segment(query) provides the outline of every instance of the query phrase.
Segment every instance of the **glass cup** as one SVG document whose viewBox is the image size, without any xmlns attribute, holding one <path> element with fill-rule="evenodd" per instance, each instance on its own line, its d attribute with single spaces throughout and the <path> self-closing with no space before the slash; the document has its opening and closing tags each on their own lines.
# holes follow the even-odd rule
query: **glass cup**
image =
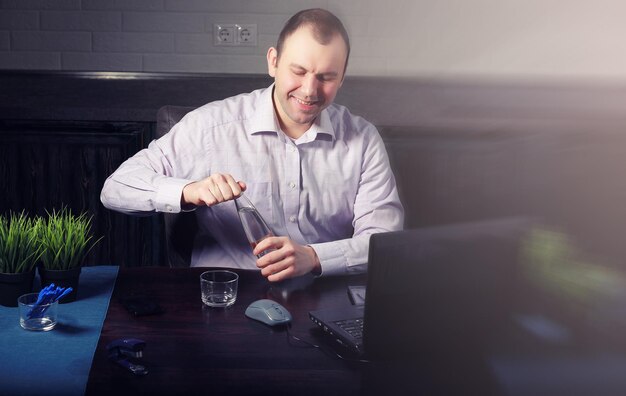
<svg viewBox="0 0 626 396">
<path fill-rule="evenodd" d="M 274 235 L 273 233 L 261 215 L 248 198 L 242 194 L 234 200 L 241 222 L 249 243 L 253 250 L 261 240 Z M 257 257 L 259 258 L 268 253 L 269 249 L 260 253 Z"/>
<path fill-rule="evenodd" d="M 238 285 L 238 274 L 234 272 L 226 270 L 211 270 L 202 273 L 200 277 L 201 289 L 201 296 L 203 303 L 211 307 L 227 307 L 233 305 L 236 301 Z"/>
<path fill-rule="evenodd" d="M 18 302 L 20 322 L 20 326 L 26 330 L 39 331 L 48 331 L 53 329 L 57 323 L 58 305 L 58 301 L 47 304 L 36 305 L 38 298 L 38 293 L 29 293 L 23 295 L 18 298 Z"/>
</svg>

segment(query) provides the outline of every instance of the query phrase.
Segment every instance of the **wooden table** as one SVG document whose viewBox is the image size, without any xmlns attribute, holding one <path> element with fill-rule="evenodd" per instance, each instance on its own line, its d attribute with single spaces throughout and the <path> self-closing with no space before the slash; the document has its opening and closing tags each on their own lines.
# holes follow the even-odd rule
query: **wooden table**
<svg viewBox="0 0 626 396">
<path fill-rule="evenodd" d="M 581 304 L 571 305 L 572 301 L 550 299 L 547 305 L 532 302 L 536 297 L 526 299 L 525 318 L 561 327 L 567 339 L 554 340 L 554 334 L 534 327 L 520 326 L 520 314 L 513 315 L 487 345 L 462 351 L 445 345 L 435 353 L 421 353 L 415 361 L 363 363 L 338 359 L 331 350 L 332 344 L 307 317 L 310 310 L 348 305 L 347 286 L 365 284 L 366 276 L 312 279 L 302 278 L 278 284 L 270 284 L 257 271 L 236 271 L 240 274 L 238 298 L 235 305 L 227 309 L 207 308 L 201 303 L 199 277 L 205 269 L 121 268 L 120 270 L 91 369 L 86 391 L 88 395 L 146 394 L 223 395 L 452 395 L 532 395 L 541 394 L 560 395 L 583 394 L 605 395 L 626 394 L 626 342 L 623 335 L 626 324 L 622 318 L 623 299 L 606 300 L 604 305 L 587 312 Z M 291 339 L 285 329 L 272 328 L 243 316 L 245 309 L 252 301 L 267 297 L 284 305 L 293 315 L 291 334 L 325 347 L 326 351 L 310 347 Z M 147 344 L 143 359 L 150 372 L 145 377 L 136 377 L 108 361 L 106 346 L 110 341 L 122 337 L 142 338 Z M 131 316 L 119 302 L 120 298 L 134 295 L 150 295 L 165 308 L 164 314 L 137 318 Z M 572 316 L 561 315 L 564 302 L 588 314 Z M 467 323 L 460 323 L 458 333 L 462 335 Z M 405 314 L 412 314 L 408 305 Z"/>
<path fill-rule="evenodd" d="M 236 271 L 240 274 L 237 302 L 228 309 L 208 308 L 200 300 L 199 276 L 206 268 L 175 269 L 156 267 L 121 268 L 118 277 L 91 368 L 86 395 L 142 394 L 273 395 L 336 394 L 347 395 L 364 393 L 364 376 L 367 372 L 362 363 L 342 360 L 333 355 L 291 339 L 284 328 L 273 328 L 245 317 L 244 310 L 254 300 L 265 298 L 276 300 L 294 315 L 290 334 L 326 347 L 330 345 L 308 317 L 308 311 L 320 308 L 350 304 L 347 294 L 347 286 L 351 284 L 364 284 L 366 279 L 364 275 L 323 279 L 301 278 L 275 284 L 268 282 L 257 271 Z M 108 358 L 106 346 L 112 340 L 124 337 L 140 338 L 146 342 L 143 361 L 149 370 L 149 375 L 138 377 L 111 363 Z M 147 295 L 156 300 L 165 310 L 163 314 L 136 318 L 126 311 L 118 299 L 138 295 Z"/>
</svg>

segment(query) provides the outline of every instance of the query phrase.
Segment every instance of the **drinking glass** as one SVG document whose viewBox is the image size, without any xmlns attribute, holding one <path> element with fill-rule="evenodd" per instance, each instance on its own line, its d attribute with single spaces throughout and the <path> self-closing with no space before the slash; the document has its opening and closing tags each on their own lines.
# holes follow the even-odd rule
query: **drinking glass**
<svg viewBox="0 0 626 396">
<path fill-rule="evenodd" d="M 58 301 L 45 304 L 36 304 L 38 300 L 38 293 L 29 293 L 19 297 L 18 300 L 20 324 L 21 327 L 27 330 L 40 331 L 48 331 L 53 329 L 57 323 Z"/>
<path fill-rule="evenodd" d="M 238 274 L 234 272 L 226 270 L 210 270 L 202 273 L 200 277 L 201 289 L 201 298 L 203 303 L 211 307 L 227 307 L 232 305 L 236 302 L 238 287 Z"/>
<path fill-rule="evenodd" d="M 242 194 L 234 200 L 239 216 L 241 222 L 248 240 L 253 250 L 261 240 L 274 235 L 273 233 L 261 215 L 248 198 Z M 270 251 L 270 248 L 257 255 L 258 258 L 262 257 Z"/>
</svg>

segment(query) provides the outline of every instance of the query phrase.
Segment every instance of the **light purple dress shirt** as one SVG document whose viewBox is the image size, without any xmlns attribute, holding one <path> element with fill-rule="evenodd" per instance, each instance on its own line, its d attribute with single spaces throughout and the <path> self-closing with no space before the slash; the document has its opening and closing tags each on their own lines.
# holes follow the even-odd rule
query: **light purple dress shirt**
<svg viewBox="0 0 626 396">
<path fill-rule="evenodd" d="M 277 236 L 287 236 L 299 244 L 312 246 L 319 258 L 323 275 L 363 272 L 367 267 L 369 237 L 372 233 L 400 230 L 403 224 L 403 210 L 383 142 L 376 128 L 364 119 L 353 115 L 343 106 L 333 104 L 323 111 L 311 128 L 297 140 L 292 140 L 281 131 L 273 109 L 272 87 L 210 103 L 189 113 L 165 135 L 123 163 L 105 182 L 100 198 L 107 208 L 130 214 L 140 214 L 148 212 L 180 212 L 182 190 L 185 185 L 216 173 L 227 173 L 247 184 L 246 193 Z M 256 257 L 252 255 L 232 200 L 212 207 L 200 207 L 195 210 L 200 231 L 195 239 L 191 265 L 256 269 Z M 220 244 L 207 247 L 203 242 L 208 234 Z"/>
</svg>

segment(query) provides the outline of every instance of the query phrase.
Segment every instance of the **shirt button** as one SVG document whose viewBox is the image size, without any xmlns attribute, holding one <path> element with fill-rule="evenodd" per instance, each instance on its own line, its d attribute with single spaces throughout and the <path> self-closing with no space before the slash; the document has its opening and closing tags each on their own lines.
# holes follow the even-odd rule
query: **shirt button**
<svg viewBox="0 0 626 396">
<path fill-rule="evenodd" d="M 293 215 L 289 217 L 289 221 L 293 223 L 295 223 L 297 219 L 298 218 L 294 215 Z"/>
<path fill-rule="evenodd" d="M 172 212 L 173 210 L 172 206 L 170 205 L 166 205 L 166 209 L 168 212 Z"/>
<path fill-rule="evenodd" d="M 293 146 L 289 146 L 289 151 L 291 152 L 295 152 L 296 150 L 297 149 Z"/>
<path fill-rule="evenodd" d="M 297 186 L 296 185 L 294 182 L 290 182 L 289 185 L 290 188 L 293 189 Z"/>
</svg>

